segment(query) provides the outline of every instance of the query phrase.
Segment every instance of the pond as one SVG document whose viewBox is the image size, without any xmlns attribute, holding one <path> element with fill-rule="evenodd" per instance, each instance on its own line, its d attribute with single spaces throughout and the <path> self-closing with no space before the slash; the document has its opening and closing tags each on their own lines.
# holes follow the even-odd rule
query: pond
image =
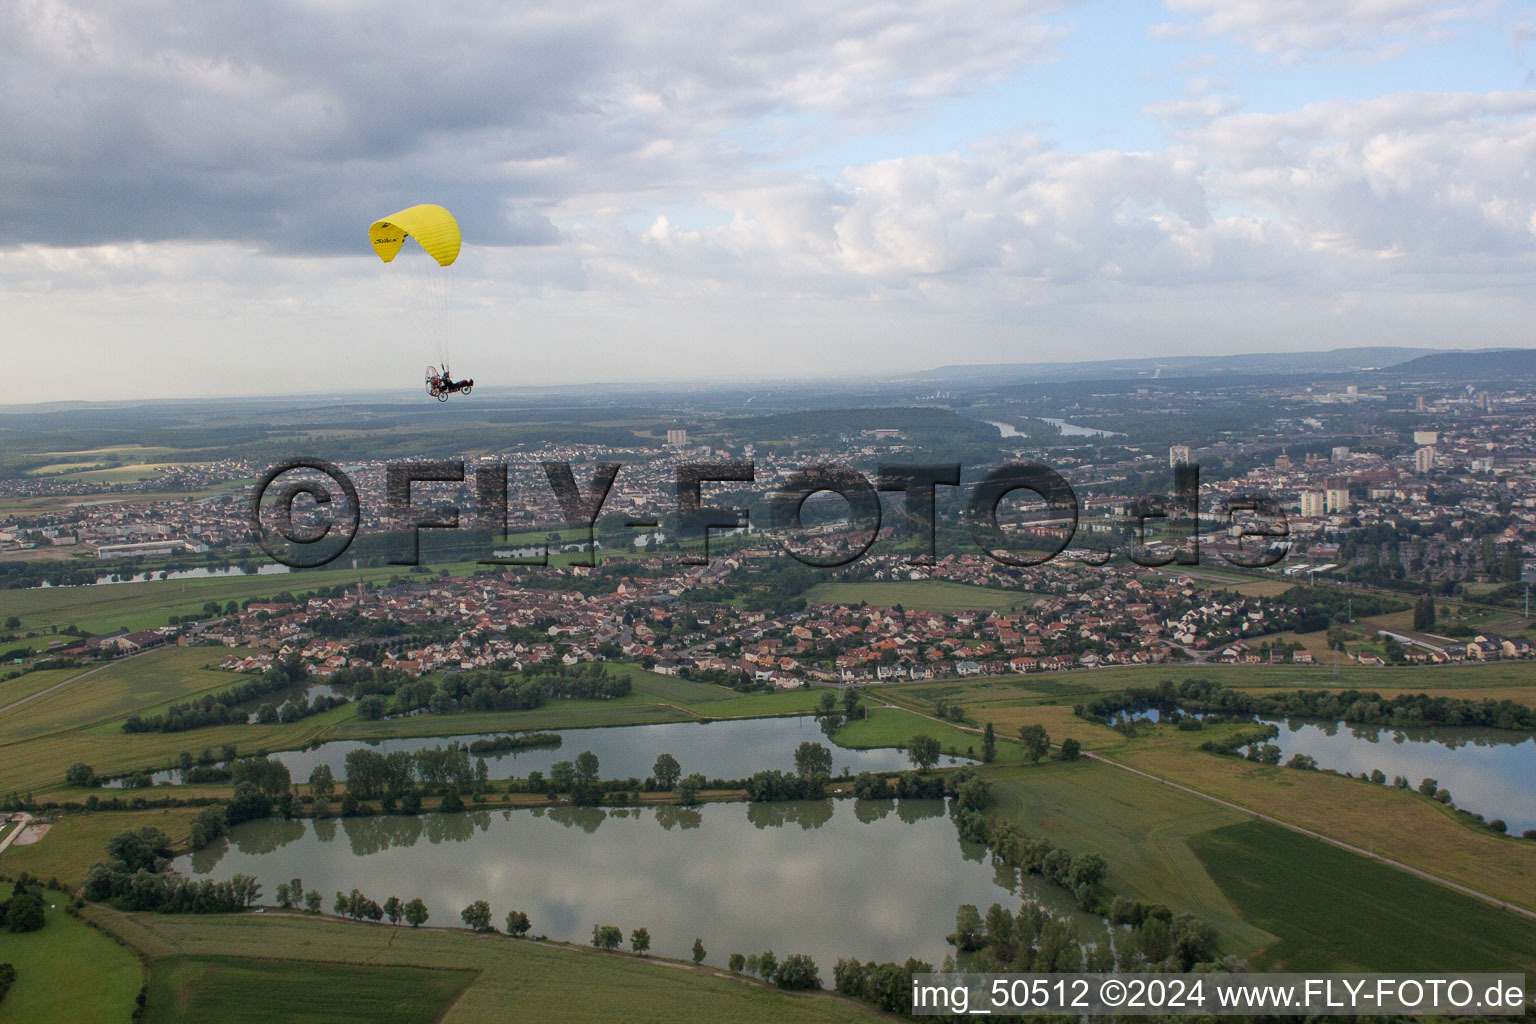
<svg viewBox="0 0 1536 1024">
<path fill-rule="evenodd" d="M 493 778 L 524 777 L 533 769 L 547 774 L 555 762 L 573 760 L 580 752 L 591 751 L 598 756 L 602 777 L 611 779 L 644 778 L 650 774 L 658 754 L 669 753 L 679 761 L 684 775 L 699 771 L 707 778 L 741 778 L 763 769 L 793 770 L 793 752 L 803 740 L 821 743 L 831 749 L 835 776 L 846 767 L 852 772 L 910 769 L 905 752 L 893 749 L 851 750 L 830 743 L 813 717 L 799 716 L 580 729 L 550 730 L 562 736 L 561 746 L 519 750 L 486 757 Z M 358 749 L 372 749 L 384 754 L 399 750 L 411 752 L 457 741 L 467 744 L 476 739 L 492 739 L 496 732 L 362 741 L 328 741 L 306 750 L 277 752 L 269 755 L 287 765 L 294 781 L 306 781 L 316 765 L 328 764 L 338 780 L 344 777 L 345 754 Z M 946 763 L 972 763 L 965 759 L 945 759 Z"/>
<path fill-rule="evenodd" d="M 1316 720 L 1263 718 L 1258 721 L 1279 727 L 1279 735 L 1272 742 L 1281 749 L 1282 763 L 1298 753 L 1313 757 L 1321 769 L 1359 775 L 1380 769 L 1389 781 L 1401 774 L 1416 789 L 1423 778 L 1433 778 L 1450 793 L 1456 806 L 1489 819 L 1503 819 L 1513 835 L 1536 827 L 1536 738 L 1527 733 L 1501 729 L 1458 727 L 1391 728 L 1322 722 Z M 1155 708 L 1118 715 L 1117 719 L 1158 720 L 1159 711 Z"/>
<path fill-rule="evenodd" d="M 995 867 L 981 846 L 961 840 L 941 801 L 826 801 L 765 804 L 708 804 L 695 808 L 596 809 L 564 807 L 310 821 L 265 820 L 237 825 L 231 836 L 174 863 L 182 873 L 221 880 L 241 872 L 261 880 L 264 902 L 273 902 L 276 884 L 296 877 L 323 894 L 329 912 L 336 892 L 356 888 L 382 904 L 389 895 L 423 898 L 434 925 L 459 925 L 459 910 L 480 898 L 489 901 L 498 929 L 513 908 L 528 913 L 535 935 L 589 944 L 594 924 L 615 924 L 625 931 L 647 927 L 655 954 L 688 959 L 695 936 L 703 940 L 711 964 L 724 965 L 732 952 L 809 953 L 828 986 L 838 957 L 900 961 L 914 955 L 938 965 L 950 949 L 945 941 L 958 905 L 1002 903 L 1014 909 L 1023 896 L 1035 896 L 1061 912 L 1074 912 L 1082 939 L 1093 941 L 1105 927 L 1098 919 L 1072 910 L 1068 894 L 1034 877 Z"/>
<path fill-rule="evenodd" d="M 1507 730 L 1455 727 L 1411 729 L 1376 728 L 1293 719 L 1279 723 L 1280 735 L 1274 742 L 1281 748 L 1283 761 L 1298 753 L 1313 756 L 1321 768 L 1358 775 L 1380 769 L 1389 781 L 1402 774 L 1415 789 L 1423 778 L 1432 778 L 1450 792 L 1455 805 L 1490 819 L 1503 819 L 1513 835 L 1536 827 L 1536 737 Z"/>
</svg>

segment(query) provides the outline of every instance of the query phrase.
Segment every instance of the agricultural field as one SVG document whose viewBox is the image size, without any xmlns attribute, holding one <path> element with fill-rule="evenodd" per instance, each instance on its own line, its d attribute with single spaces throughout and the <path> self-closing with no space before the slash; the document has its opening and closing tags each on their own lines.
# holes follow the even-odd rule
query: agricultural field
<svg viewBox="0 0 1536 1024">
<path fill-rule="evenodd" d="M 64 912 L 63 894 L 45 890 L 45 898 L 50 900 L 43 929 L 19 934 L 0 929 L 0 961 L 13 964 L 18 977 L 0 1007 L 4 1019 L 35 1024 L 77 1024 L 88 1021 L 128 1021 L 142 983 L 142 972 L 137 956 L 107 936 Z M 0 900 L 9 899 L 13 886 L 0 883 Z"/>
<path fill-rule="evenodd" d="M 1249 959 L 1256 969 L 1280 971 L 1536 971 L 1536 922 L 1312 838 L 1269 823 L 1252 821 L 1194 834 L 1188 841 L 1204 868 L 1248 921 L 1280 937 L 1280 942 Z"/>
<path fill-rule="evenodd" d="M 1047 838 L 1073 852 L 1097 852 L 1109 864 L 1108 886 L 1113 892 L 1200 915 L 1219 928 L 1223 950 L 1243 957 L 1274 942 L 1274 935 L 1240 916 L 1188 847 L 1187 839 L 1204 831 L 1249 820 L 1244 814 L 1092 760 L 1071 762 L 1054 761 L 1030 768 L 987 768 L 986 775 L 994 799 L 988 813 L 1016 823 L 1027 835 Z"/>
<path fill-rule="evenodd" d="M 261 1024 L 275 1020 L 326 1024 L 433 1024 L 475 978 L 478 971 L 437 968 L 299 962 L 235 957 L 171 957 L 152 962 L 146 1020 L 154 1024 L 191 1024 L 205 1021 L 220 1024 Z"/>
<path fill-rule="evenodd" d="M 855 605 L 864 602 L 872 606 L 890 608 L 900 604 L 904 609 L 942 613 L 952 613 L 968 611 L 1012 611 L 1029 607 L 1037 596 L 1024 591 L 1012 591 L 934 580 L 935 581 L 824 583 L 815 585 L 804 595 L 808 603 L 848 604 Z"/>
<path fill-rule="evenodd" d="M 212 979 L 231 996 L 241 992 L 258 1001 L 269 998 L 254 988 L 266 972 L 261 965 L 234 972 L 240 960 L 280 961 L 315 980 L 315 987 L 343 987 L 359 965 L 392 974 L 403 985 L 416 969 L 449 970 L 457 980 L 470 971 L 475 976 L 440 1019 L 447 1024 L 506 1021 L 510 1008 L 537 1009 L 538 1020 L 559 1024 L 606 1020 L 686 1024 L 744 1020 L 788 1020 L 845 1024 L 886 1019 L 866 1008 L 828 995 L 795 995 L 730 977 L 715 969 L 699 969 L 653 958 L 601 954 L 561 945 L 435 929 L 362 924 L 298 915 L 130 915 L 93 906 L 86 913 L 151 960 L 150 1020 L 200 1024 L 233 1020 L 225 1003 L 211 1017 L 192 1014 L 203 1004 L 189 998 L 184 1008 L 158 1006 L 156 997 L 181 992 L 193 972 L 184 966 L 186 959 L 220 964 L 224 976 Z M 298 1020 L 307 1000 L 281 1014 L 283 1020 Z M 823 981 L 830 983 L 830 965 L 820 965 Z M 368 979 L 369 988 L 385 982 L 377 975 Z"/>
<path fill-rule="evenodd" d="M 1536 891 L 1529 882 L 1536 874 L 1536 844 L 1467 827 L 1448 808 L 1420 794 L 1348 778 L 1328 772 L 1299 771 L 1194 751 L 1194 736 L 1159 727 L 1152 738 L 1102 755 L 1138 769 L 1362 848 L 1516 904 L 1536 909 Z"/>
</svg>

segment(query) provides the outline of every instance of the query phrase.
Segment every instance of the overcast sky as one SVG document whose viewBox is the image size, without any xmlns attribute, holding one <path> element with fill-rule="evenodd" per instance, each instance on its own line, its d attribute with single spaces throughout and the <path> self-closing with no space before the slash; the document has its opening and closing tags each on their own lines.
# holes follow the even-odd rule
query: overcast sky
<svg viewBox="0 0 1536 1024">
<path fill-rule="evenodd" d="M 770 4 L 630 2 L 367 4 L 354 0 L 100 3 L 12 0 L 0 6 L 0 332 L 15 401 L 414 387 L 439 351 L 428 333 L 450 330 L 453 370 L 485 384 L 878 374 L 963 362 L 1037 361 L 1397 344 L 1442 347 L 1532 344 L 1536 295 L 1536 15 L 1524 2 L 1398 0 L 780 1 Z M 426 318 L 401 266 L 383 266 L 366 243 L 372 220 L 418 201 L 448 205 L 464 230 L 448 315 Z"/>
</svg>

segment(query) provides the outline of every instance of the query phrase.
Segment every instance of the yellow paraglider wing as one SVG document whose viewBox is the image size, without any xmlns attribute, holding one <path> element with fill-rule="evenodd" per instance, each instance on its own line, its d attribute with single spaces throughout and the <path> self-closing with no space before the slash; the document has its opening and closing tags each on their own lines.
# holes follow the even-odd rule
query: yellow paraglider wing
<svg viewBox="0 0 1536 1024">
<path fill-rule="evenodd" d="M 461 246 L 460 229 L 453 215 L 444 207 L 433 204 L 422 204 L 405 209 L 376 222 L 370 227 L 370 239 L 373 249 L 384 262 L 391 262 L 398 253 L 407 236 L 415 238 L 420 245 L 440 266 L 447 267 L 455 261 Z"/>
</svg>

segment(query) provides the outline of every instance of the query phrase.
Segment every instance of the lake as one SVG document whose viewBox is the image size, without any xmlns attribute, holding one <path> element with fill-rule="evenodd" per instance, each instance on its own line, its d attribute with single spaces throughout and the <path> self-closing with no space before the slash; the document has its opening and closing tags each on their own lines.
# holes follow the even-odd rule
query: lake
<svg viewBox="0 0 1536 1024">
<path fill-rule="evenodd" d="M 833 773 L 906 769 L 912 767 L 903 751 L 892 749 L 852 750 L 839 747 L 827 740 L 814 717 L 800 716 L 578 729 L 555 730 L 562 738 L 562 746 L 515 751 L 485 756 L 493 778 L 524 777 L 533 769 L 547 773 L 556 761 L 571 761 L 582 751 L 592 751 L 599 759 L 602 777 L 611 779 L 646 778 L 660 753 L 669 753 L 679 761 L 684 775 L 699 771 L 708 778 L 741 778 L 763 769 L 793 770 L 793 751 L 806 740 L 825 744 L 833 754 Z M 384 754 L 399 750 L 412 752 L 457 740 L 467 744 L 476 739 L 490 739 L 498 733 L 476 733 L 447 736 L 399 738 L 363 741 L 328 741 L 307 750 L 274 752 L 270 756 L 288 766 L 294 781 L 304 782 L 317 765 L 328 764 L 338 780 L 344 777 L 345 754 L 356 749 L 372 749 Z M 970 763 L 965 759 L 945 759 L 946 763 Z M 451 727 L 452 717 L 443 717 L 443 725 Z"/>
<path fill-rule="evenodd" d="M 259 565 L 255 573 L 249 574 L 237 566 L 224 569 L 213 569 L 202 567 L 180 570 L 155 570 L 125 575 L 108 574 L 97 577 L 94 582 L 87 584 L 72 584 L 68 586 L 98 586 L 129 582 L 167 581 L 234 577 L 238 576 L 286 574 L 291 571 L 287 566 L 271 563 Z M 44 580 L 35 589 L 54 589 L 54 585 Z"/>
<path fill-rule="evenodd" d="M 1379 769 L 1390 780 L 1402 774 L 1414 789 L 1427 776 L 1449 791 L 1456 806 L 1487 818 L 1504 820 L 1513 835 L 1536 827 L 1536 736 L 1512 730 L 1461 727 L 1381 728 L 1296 718 L 1258 720 L 1279 727 L 1279 735 L 1272 742 L 1281 749 L 1282 763 L 1298 753 L 1313 756 L 1321 769 L 1357 775 Z M 1133 713 L 1127 717 L 1156 721 L 1159 713 L 1155 708 Z"/>
<path fill-rule="evenodd" d="M 695 808 L 598 809 L 564 807 L 310 821 L 265 820 L 238 825 L 231 836 L 174 863 L 182 873 L 221 880 L 242 872 L 263 882 L 263 902 L 273 902 L 277 883 L 297 877 L 322 892 L 329 912 L 336 892 L 356 888 L 382 904 L 389 895 L 423 898 L 434 925 L 460 925 L 459 910 L 480 898 L 489 901 L 498 929 L 513 908 L 529 913 L 533 934 L 589 944 L 594 924 L 615 924 L 625 931 L 647 927 L 655 954 L 688 959 L 695 936 L 703 939 L 711 964 L 724 965 L 732 952 L 809 953 L 828 987 L 838 957 L 900 961 L 914 955 L 938 965 L 951 949 L 945 942 L 960 903 L 1016 905 L 1024 895 L 1038 895 L 1057 910 L 1072 911 L 1068 895 L 1034 877 L 994 867 L 981 846 L 961 841 L 942 801 L 826 801 L 708 804 Z M 1099 919 L 1073 911 L 1082 937 L 1092 942 L 1103 931 Z"/>
</svg>

